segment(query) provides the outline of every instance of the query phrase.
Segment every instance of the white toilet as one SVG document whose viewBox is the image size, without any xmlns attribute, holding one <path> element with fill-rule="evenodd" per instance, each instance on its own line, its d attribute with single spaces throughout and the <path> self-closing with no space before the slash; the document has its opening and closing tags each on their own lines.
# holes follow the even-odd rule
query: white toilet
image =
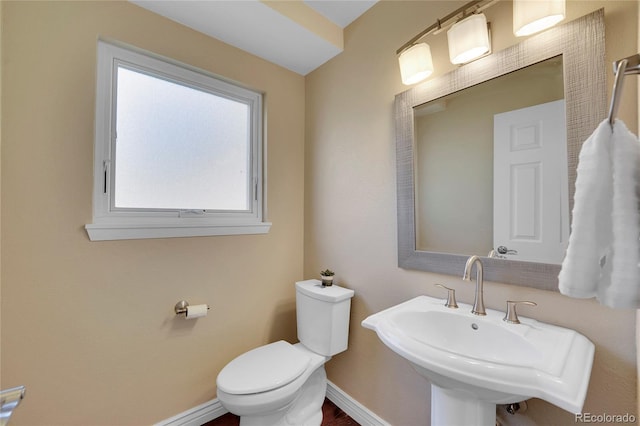
<svg viewBox="0 0 640 426">
<path fill-rule="evenodd" d="M 350 306 L 354 291 L 337 286 L 323 287 L 318 279 L 296 282 L 296 306 L 298 338 L 301 342 L 293 345 L 284 341 L 280 341 L 256 348 L 237 357 L 224 367 L 217 377 L 217 397 L 226 409 L 239 416 L 241 426 L 278 426 L 282 425 L 301 426 L 320 426 L 322 419 L 322 406 L 326 391 L 326 376 L 324 365 L 332 356 L 347 349 Z"/>
</svg>

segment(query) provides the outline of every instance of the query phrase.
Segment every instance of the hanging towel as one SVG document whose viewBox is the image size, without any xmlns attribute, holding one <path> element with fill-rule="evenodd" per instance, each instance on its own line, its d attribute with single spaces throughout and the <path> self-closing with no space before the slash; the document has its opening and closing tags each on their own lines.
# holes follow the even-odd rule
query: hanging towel
<svg viewBox="0 0 640 426">
<path fill-rule="evenodd" d="M 581 298 L 596 297 L 599 302 L 612 308 L 640 308 L 640 216 L 638 212 L 640 196 L 640 145 L 636 136 L 629 132 L 623 122 L 617 119 L 612 130 L 609 121 L 605 119 L 583 145 L 579 156 L 571 231 L 567 251 L 559 277 L 559 289 L 564 295 Z"/>
<path fill-rule="evenodd" d="M 597 296 L 598 283 L 603 279 L 602 269 L 601 259 L 606 258 L 608 247 L 612 239 L 612 228 L 611 217 L 613 180 L 610 165 L 611 127 L 604 121 L 584 143 L 580 151 L 576 179 L 571 230 L 568 246 L 559 277 L 559 288 L 561 293 L 573 297 L 588 298 Z"/>
<path fill-rule="evenodd" d="M 616 120 L 612 134 L 613 196 L 612 220 L 613 224 L 613 256 L 610 286 L 605 288 L 601 286 L 598 298 L 604 304 L 611 307 L 630 308 L 640 307 L 640 215 L 639 211 L 640 189 L 640 145 L 637 137 L 632 134 L 620 120 Z"/>
</svg>

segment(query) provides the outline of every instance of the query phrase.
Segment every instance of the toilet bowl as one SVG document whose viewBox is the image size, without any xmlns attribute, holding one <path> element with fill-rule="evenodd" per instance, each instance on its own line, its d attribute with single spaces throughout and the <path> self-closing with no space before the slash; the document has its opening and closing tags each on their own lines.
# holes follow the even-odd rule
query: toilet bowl
<svg viewBox="0 0 640 426">
<path fill-rule="evenodd" d="M 274 342 L 249 351 L 237 357 L 224 367 L 217 378 L 218 399 L 227 410 L 239 416 L 241 426 L 320 426 L 322 419 L 322 406 L 325 397 L 327 380 L 324 365 L 334 354 L 344 351 L 347 347 L 350 300 L 355 292 L 338 286 L 322 287 L 318 279 L 296 282 L 296 306 L 299 343 L 293 344 L 283 341 Z"/>
<path fill-rule="evenodd" d="M 323 364 L 330 358 L 313 353 L 300 344 L 292 345 L 282 340 L 250 351 L 235 359 L 222 370 L 217 379 L 218 398 L 226 409 L 241 417 L 242 426 L 259 425 L 291 425 L 314 424 L 307 421 L 306 414 L 312 414 L 320 410 L 326 393 L 326 375 Z M 254 375 L 255 382 L 249 381 L 249 375 Z M 277 379 L 274 370 L 283 375 Z M 305 362 L 301 370 L 299 362 Z M 256 383 L 265 385 L 257 388 Z M 237 374 L 244 370 L 245 373 Z M 267 384 L 270 379 L 271 385 Z"/>
</svg>

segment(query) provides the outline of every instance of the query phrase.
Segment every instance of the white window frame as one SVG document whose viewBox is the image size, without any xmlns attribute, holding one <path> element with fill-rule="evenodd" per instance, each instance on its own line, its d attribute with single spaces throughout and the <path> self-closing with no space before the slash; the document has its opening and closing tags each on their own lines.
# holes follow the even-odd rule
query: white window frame
<svg viewBox="0 0 640 426">
<path fill-rule="evenodd" d="M 262 94 L 222 79 L 207 72 L 181 63 L 140 50 L 119 44 L 99 40 L 97 50 L 97 78 L 94 159 L 93 212 L 93 223 L 84 225 L 91 241 L 108 240 L 247 234 L 261 234 L 269 232 L 271 223 L 264 221 L 266 192 L 263 159 L 263 98 Z M 113 198 L 115 179 L 113 171 L 114 167 L 116 112 L 116 78 L 119 65 L 154 76 L 244 103 L 250 107 L 250 135 L 251 177 L 249 181 L 250 207 L 247 211 L 120 209 L 115 208 Z"/>
</svg>

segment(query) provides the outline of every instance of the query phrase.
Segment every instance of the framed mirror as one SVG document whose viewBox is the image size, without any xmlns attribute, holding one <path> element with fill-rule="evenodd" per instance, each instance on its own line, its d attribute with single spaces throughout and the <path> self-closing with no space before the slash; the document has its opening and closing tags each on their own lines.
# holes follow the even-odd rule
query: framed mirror
<svg viewBox="0 0 640 426">
<path fill-rule="evenodd" d="M 568 236 L 578 157 L 581 145 L 606 115 L 606 76 L 604 34 L 604 10 L 599 10 L 583 17 L 553 28 L 506 49 L 461 67 L 445 75 L 425 82 L 395 96 L 398 215 L 398 259 L 399 267 L 461 276 L 467 258 L 473 254 L 483 256 L 485 280 L 557 291 L 557 279 Z M 556 108 L 549 115 L 564 119 L 558 134 L 550 139 L 559 141 L 549 155 L 545 170 L 530 168 L 515 169 L 500 152 L 500 135 L 513 133 L 510 114 L 519 112 L 530 118 L 541 106 Z M 529 250 L 529 243 L 552 232 L 555 246 Z M 549 188 L 546 195 L 559 202 L 550 210 L 548 202 L 541 203 L 539 188 Z M 535 140 L 538 136 L 536 129 L 524 128 L 522 140 Z M 543 186 L 541 179 L 543 173 L 552 180 Z M 504 201 L 504 193 L 516 196 Z M 534 93 L 525 97 L 523 88 Z M 514 218 L 515 211 L 524 216 Z"/>
</svg>

